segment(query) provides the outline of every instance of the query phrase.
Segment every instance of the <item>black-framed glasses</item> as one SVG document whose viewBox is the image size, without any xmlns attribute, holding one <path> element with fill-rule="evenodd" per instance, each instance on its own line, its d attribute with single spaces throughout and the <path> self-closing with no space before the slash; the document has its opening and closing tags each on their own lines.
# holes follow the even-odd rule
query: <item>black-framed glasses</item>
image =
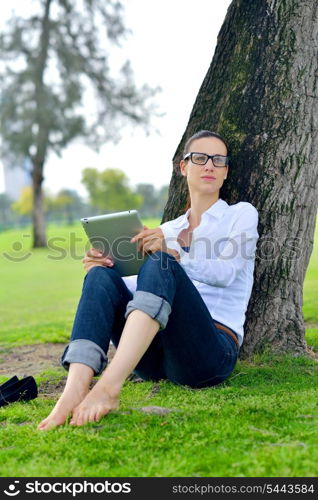
<svg viewBox="0 0 318 500">
<path fill-rule="evenodd" d="M 224 167 L 228 166 L 229 162 L 229 156 L 220 155 L 218 154 L 214 155 L 210 155 L 203 153 L 196 152 L 192 152 L 185 155 L 184 160 L 186 160 L 190 159 L 192 163 L 200 165 L 204 165 L 209 161 L 207 160 L 211 159 L 214 166 L 217 167 Z"/>
</svg>

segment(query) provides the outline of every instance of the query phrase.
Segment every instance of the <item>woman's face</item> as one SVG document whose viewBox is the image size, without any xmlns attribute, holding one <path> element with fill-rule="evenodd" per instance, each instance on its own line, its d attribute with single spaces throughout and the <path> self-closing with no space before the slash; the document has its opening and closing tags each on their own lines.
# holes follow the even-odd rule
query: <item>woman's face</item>
<svg viewBox="0 0 318 500">
<path fill-rule="evenodd" d="M 212 163 L 212 159 L 210 157 L 205 165 L 201 165 L 193 163 L 190 158 L 187 160 L 181 160 L 180 167 L 182 175 L 186 176 L 190 192 L 191 194 L 195 191 L 203 193 L 213 193 L 219 191 L 228 173 L 228 166 L 222 167 L 217 167 Z M 225 144 L 220 139 L 213 137 L 204 137 L 193 141 L 190 146 L 189 152 L 204 153 L 210 155 L 215 155 L 217 154 L 227 156 L 227 150 Z"/>
</svg>

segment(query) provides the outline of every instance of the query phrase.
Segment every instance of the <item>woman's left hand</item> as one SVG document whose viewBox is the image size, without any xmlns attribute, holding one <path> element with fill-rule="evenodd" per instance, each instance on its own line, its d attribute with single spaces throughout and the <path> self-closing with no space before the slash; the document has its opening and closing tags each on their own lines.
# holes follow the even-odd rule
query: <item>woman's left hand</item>
<svg viewBox="0 0 318 500">
<path fill-rule="evenodd" d="M 153 253 L 157 251 L 168 251 L 165 244 L 164 235 L 162 231 L 159 227 L 152 229 L 150 229 L 145 226 L 144 225 L 144 229 L 130 240 L 132 242 L 138 242 L 138 250 L 145 254 L 149 253 Z"/>
</svg>

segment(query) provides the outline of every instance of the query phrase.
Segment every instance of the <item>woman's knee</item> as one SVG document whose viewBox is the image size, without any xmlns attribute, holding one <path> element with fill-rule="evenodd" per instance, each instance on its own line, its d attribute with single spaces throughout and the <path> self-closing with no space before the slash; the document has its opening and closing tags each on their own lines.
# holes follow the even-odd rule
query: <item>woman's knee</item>
<svg viewBox="0 0 318 500">
<path fill-rule="evenodd" d="M 85 276 L 84 281 L 85 286 L 93 284 L 96 286 L 96 285 L 100 284 L 104 285 L 105 283 L 114 282 L 116 278 L 116 274 L 118 274 L 112 269 L 107 267 L 101 266 L 94 266 L 89 270 Z"/>
<path fill-rule="evenodd" d="M 125 300 L 128 302 L 132 297 L 132 295 L 126 287 L 124 282 L 118 272 L 110 268 L 99 266 L 95 266 L 89 270 L 84 279 L 82 292 L 94 297 L 102 295 L 103 296 L 111 296 L 114 303 Z"/>
<path fill-rule="evenodd" d="M 145 262 L 144 261 L 143 267 L 150 268 L 148 267 L 153 268 L 153 267 L 158 268 L 163 270 L 168 269 L 177 262 L 175 258 L 172 255 L 165 252 L 159 251 L 157 251 L 149 255 Z"/>
</svg>

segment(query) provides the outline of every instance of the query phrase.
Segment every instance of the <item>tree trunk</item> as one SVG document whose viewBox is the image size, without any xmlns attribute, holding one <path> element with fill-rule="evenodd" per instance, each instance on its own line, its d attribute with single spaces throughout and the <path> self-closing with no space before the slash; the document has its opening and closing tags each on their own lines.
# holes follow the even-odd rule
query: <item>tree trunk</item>
<svg viewBox="0 0 318 500">
<path fill-rule="evenodd" d="M 71 225 L 74 223 L 73 210 L 71 206 L 70 208 L 69 204 L 67 207 L 66 205 L 66 214 L 67 222 L 70 226 Z"/>
<path fill-rule="evenodd" d="M 43 176 L 43 164 L 38 164 L 34 162 L 33 165 L 32 177 L 33 195 L 33 209 L 32 213 L 33 231 L 33 247 L 46 247 L 47 245 L 45 230 L 45 220 L 43 206 L 43 192 L 42 188 Z"/>
<path fill-rule="evenodd" d="M 303 283 L 312 248 L 317 207 L 318 123 L 318 82 L 317 78 L 318 52 L 318 5 L 316 0 L 233 0 L 219 34 L 216 50 L 210 67 L 197 96 L 187 127 L 173 159 L 173 172 L 169 192 L 169 199 L 164 212 L 163 222 L 183 213 L 187 195 L 187 187 L 178 167 L 186 139 L 200 129 L 214 130 L 222 134 L 229 141 L 232 163 L 227 180 L 219 195 L 230 204 L 248 200 L 258 209 L 260 217 L 258 230 L 260 237 L 258 244 L 253 288 L 245 324 L 245 340 L 241 354 L 242 358 L 266 348 L 280 352 L 306 353 L 304 321 L 302 311 Z"/>
<path fill-rule="evenodd" d="M 42 185 L 43 179 L 43 169 L 47 151 L 49 135 L 49 124 L 47 123 L 46 104 L 44 78 L 44 74 L 47 64 L 49 42 L 50 24 L 49 18 L 50 12 L 51 0 L 46 0 L 43 19 L 39 46 L 40 48 L 37 63 L 35 83 L 36 117 L 37 132 L 36 141 L 36 153 L 32 159 L 33 167 L 32 175 L 33 183 L 33 211 L 32 215 L 33 223 L 33 247 L 46 247 L 45 220 L 44 214 Z"/>
</svg>

